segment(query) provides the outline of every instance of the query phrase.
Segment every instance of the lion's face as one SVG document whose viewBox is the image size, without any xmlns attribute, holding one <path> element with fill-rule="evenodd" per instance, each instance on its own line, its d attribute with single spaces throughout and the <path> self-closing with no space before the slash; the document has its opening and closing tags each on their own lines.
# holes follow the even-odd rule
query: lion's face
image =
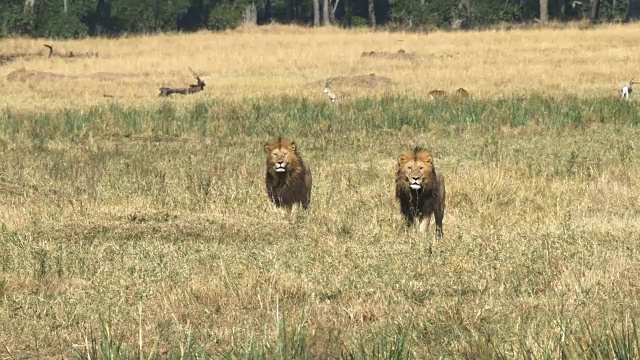
<svg viewBox="0 0 640 360">
<path fill-rule="evenodd" d="M 270 142 L 265 145 L 265 152 L 267 152 L 267 159 L 268 167 L 277 173 L 285 173 L 290 170 L 293 164 L 296 160 L 296 152 L 295 142 L 284 139 L 279 139 L 278 141 Z"/>
<path fill-rule="evenodd" d="M 429 184 L 431 180 L 431 175 L 433 172 L 433 160 L 431 155 L 425 151 L 418 152 L 406 152 L 401 155 L 398 161 L 398 176 L 402 176 L 411 189 L 416 190 L 421 190 Z"/>
</svg>

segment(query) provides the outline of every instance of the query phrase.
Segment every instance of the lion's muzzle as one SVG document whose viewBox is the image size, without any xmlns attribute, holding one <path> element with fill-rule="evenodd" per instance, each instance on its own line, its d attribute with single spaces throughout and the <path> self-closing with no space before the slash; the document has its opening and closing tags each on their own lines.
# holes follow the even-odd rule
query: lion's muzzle
<svg viewBox="0 0 640 360">
<path fill-rule="evenodd" d="M 422 186 L 419 182 L 419 178 L 415 178 L 410 179 L 410 188 L 414 190 L 419 190 L 423 187 Z"/>
<path fill-rule="evenodd" d="M 278 172 L 286 172 L 286 163 L 280 161 L 275 163 L 275 171 Z"/>
</svg>

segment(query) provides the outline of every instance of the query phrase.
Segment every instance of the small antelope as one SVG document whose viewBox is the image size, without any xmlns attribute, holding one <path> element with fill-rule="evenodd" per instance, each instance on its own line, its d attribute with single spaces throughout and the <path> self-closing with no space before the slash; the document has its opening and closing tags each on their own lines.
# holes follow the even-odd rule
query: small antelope
<svg viewBox="0 0 640 360">
<path fill-rule="evenodd" d="M 468 91 L 463 88 L 459 88 L 455 91 L 455 95 L 460 98 L 469 98 L 470 95 Z"/>
<path fill-rule="evenodd" d="M 327 94 L 333 105 L 334 104 L 335 105 L 339 99 L 340 96 L 332 91 L 330 87 L 330 84 L 333 79 L 330 78 L 326 80 L 325 87 L 323 93 Z"/>
<path fill-rule="evenodd" d="M 431 100 L 447 98 L 447 94 L 446 92 L 442 90 L 435 89 L 429 92 L 429 96 Z"/>
<path fill-rule="evenodd" d="M 160 92 L 158 96 L 165 97 L 169 96 L 172 94 L 178 94 L 185 95 L 194 94 L 204 90 L 206 84 L 199 76 L 196 72 L 189 67 L 190 71 L 195 78 L 198 84 L 190 84 L 188 88 L 176 88 L 160 87 Z"/>
<path fill-rule="evenodd" d="M 632 85 L 635 84 L 634 79 L 635 78 L 632 78 L 627 85 L 621 88 L 620 92 L 623 98 L 627 100 L 629 100 L 630 95 L 632 92 Z"/>
</svg>

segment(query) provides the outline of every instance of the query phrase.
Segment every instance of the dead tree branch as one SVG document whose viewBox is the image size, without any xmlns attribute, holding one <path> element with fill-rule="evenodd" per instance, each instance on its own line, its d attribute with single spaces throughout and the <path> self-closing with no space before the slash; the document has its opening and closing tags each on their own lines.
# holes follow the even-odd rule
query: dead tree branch
<svg viewBox="0 0 640 360">
<path fill-rule="evenodd" d="M 55 56 L 57 57 L 66 58 L 85 58 L 98 57 L 98 53 L 94 52 L 76 53 L 75 54 L 72 50 L 66 53 L 56 53 L 53 48 L 53 46 L 48 44 L 43 45 L 49 49 L 48 58 L 51 58 Z"/>
<path fill-rule="evenodd" d="M 53 47 L 51 45 L 45 44 L 44 45 L 45 47 L 49 48 L 49 51 L 48 58 L 51 58 L 53 54 Z"/>
</svg>

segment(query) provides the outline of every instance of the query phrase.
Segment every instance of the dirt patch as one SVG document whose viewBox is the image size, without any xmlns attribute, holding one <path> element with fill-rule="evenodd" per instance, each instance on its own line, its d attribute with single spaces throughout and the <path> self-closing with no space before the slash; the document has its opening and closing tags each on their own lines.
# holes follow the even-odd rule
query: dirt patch
<svg viewBox="0 0 640 360">
<path fill-rule="evenodd" d="M 8 74 L 5 78 L 9 81 L 18 81 L 23 82 L 36 80 L 41 81 L 60 81 L 73 79 L 77 78 L 74 76 L 64 75 L 51 72 L 37 71 L 28 70 L 21 68 L 22 69 L 15 70 Z"/>
<path fill-rule="evenodd" d="M 14 55 L 0 55 L 0 66 L 2 66 L 14 61 L 18 57 Z"/>
<path fill-rule="evenodd" d="M 0 54 L 0 66 L 1 66 L 9 64 L 18 59 L 27 58 L 32 58 L 40 56 L 37 54 L 21 53 L 17 53 L 15 54 Z"/>
<path fill-rule="evenodd" d="M 384 86 L 392 83 L 392 80 L 390 78 L 383 76 L 379 76 L 373 73 L 365 75 L 343 76 L 334 77 L 330 78 L 330 83 L 332 87 L 345 87 L 362 88 L 371 89 L 375 88 L 379 86 Z M 315 87 L 324 87 L 327 80 L 325 79 L 310 84 Z"/>
<path fill-rule="evenodd" d="M 363 57 L 367 57 L 383 59 L 392 60 L 415 60 L 415 54 L 406 52 L 404 49 L 401 49 L 396 52 L 377 52 L 375 51 L 363 52 L 361 56 Z"/>
<path fill-rule="evenodd" d="M 129 78 L 144 77 L 150 76 L 150 73 L 125 73 L 104 72 L 100 72 L 91 74 L 82 77 L 89 78 L 104 81 L 108 81 L 117 80 L 125 78 Z"/>
<path fill-rule="evenodd" d="M 92 58 L 100 56 L 98 53 L 90 51 L 88 52 L 78 52 L 74 53 L 73 51 L 63 52 L 54 52 L 53 47 L 49 45 L 45 45 L 45 47 L 49 48 L 49 51 L 43 55 L 41 52 L 35 53 L 22 53 L 4 54 L 0 54 L 0 66 L 3 66 L 9 64 L 18 59 L 31 59 L 47 57 L 49 58 L 56 57 L 66 58 L 70 59 L 75 58 Z"/>
<path fill-rule="evenodd" d="M 101 81 L 112 81 L 126 78 L 130 78 L 143 76 L 147 76 L 149 75 L 144 73 L 138 74 L 105 72 L 101 72 L 79 76 L 61 74 L 52 72 L 29 70 L 24 69 L 26 68 L 20 68 L 22 69 L 15 70 L 9 73 L 5 78 L 9 81 L 17 81 L 21 82 L 34 81 L 62 81 L 80 79 L 93 79 Z"/>
</svg>

